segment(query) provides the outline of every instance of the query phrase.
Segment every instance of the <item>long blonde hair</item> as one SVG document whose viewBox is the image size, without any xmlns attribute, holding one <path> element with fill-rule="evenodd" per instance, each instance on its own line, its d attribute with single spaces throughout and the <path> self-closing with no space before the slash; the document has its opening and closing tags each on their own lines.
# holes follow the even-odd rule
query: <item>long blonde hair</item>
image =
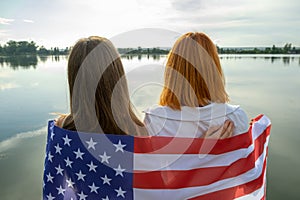
<svg viewBox="0 0 300 200">
<path fill-rule="evenodd" d="M 139 130 L 139 127 L 143 127 L 143 123 L 137 118 L 133 111 L 129 96 L 128 88 L 122 63 L 116 49 L 108 39 L 96 36 L 90 36 L 92 37 L 80 39 L 73 47 L 69 56 L 68 63 L 68 78 L 70 97 L 70 114 L 66 116 L 62 127 L 69 130 L 89 132 L 99 132 L 99 130 L 95 128 L 100 125 L 102 132 L 110 134 L 117 134 L 121 135 L 130 134 L 138 134 Z M 91 101 L 94 96 L 87 96 L 89 90 L 93 88 L 87 88 L 89 80 L 96 80 L 95 92 L 94 94 L 95 102 Z M 112 101 L 116 85 L 118 85 L 118 89 L 117 94 L 118 98 L 117 103 Z M 82 125 L 83 129 L 78 130 L 77 124 Z M 83 74 L 82 69 L 84 67 L 88 69 Z M 101 44 L 102 46 L 100 50 L 95 48 Z M 79 76 L 81 77 L 80 83 L 76 82 Z M 86 59 L 92 54 L 92 58 Z M 96 117 L 92 114 L 96 112 Z M 106 67 L 104 63 L 108 64 Z"/>
<path fill-rule="evenodd" d="M 228 95 L 225 90 L 225 82 L 216 47 L 209 37 L 203 33 L 194 33 L 190 32 L 183 35 L 176 41 L 169 54 L 167 60 L 165 72 L 165 78 L 164 87 L 160 96 L 160 105 L 168 106 L 174 109 L 180 110 L 182 106 L 198 107 L 207 105 L 212 102 L 224 103 L 229 101 Z"/>
</svg>

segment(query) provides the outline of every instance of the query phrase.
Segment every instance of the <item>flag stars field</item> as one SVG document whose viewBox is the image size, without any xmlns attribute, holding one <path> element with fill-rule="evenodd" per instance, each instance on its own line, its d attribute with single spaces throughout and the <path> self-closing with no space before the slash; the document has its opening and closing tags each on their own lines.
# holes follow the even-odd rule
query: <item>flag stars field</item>
<svg viewBox="0 0 300 200">
<path fill-rule="evenodd" d="M 47 145 L 44 174 L 44 180 L 45 186 L 43 192 L 44 199 L 75 199 L 79 200 L 100 199 L 106 200 L 113 199 L 130 199 L 133 191 L 124 187 L 131 183 L 126 178 L 132 175 L 129 173 L 125 173 L 126 169 L 131 170 L 132 166 L 128 165 L 127 162 L 132 155 L 124 152 L 133 148 L 129 145 L 127 139 L 121 139 L 107 138 L 112 142 L 106 142 L 104 146 L 100 141 L 103 141 L 102 134 L 77 136 L 76 132 L 70 133 L 56 132 L 62 130 L 58 126 L 53 129 L 55 135 L 51 141 L 50 137 L 51 133 L 49 128 L 49 141 L 52 145 Z"/>
</svg>

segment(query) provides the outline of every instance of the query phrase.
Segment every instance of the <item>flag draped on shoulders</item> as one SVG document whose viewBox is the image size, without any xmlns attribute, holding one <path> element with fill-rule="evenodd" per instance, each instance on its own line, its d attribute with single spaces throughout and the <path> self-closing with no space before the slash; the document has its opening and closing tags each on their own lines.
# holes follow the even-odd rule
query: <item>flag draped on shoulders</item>
<svg viewBox="0 0 300 200">
<path fill-rule="evenodd" d="M 266 116 L 260 115 L 253 120 L 248 132 L 229 138 L 220 140 L 214 139 L 192 138 L 161 137 L 157 136 L 147 137 L 120 136 L 109 134 L 99 134 L 75 132 L 62 129 L 54 125 L 54 121 L 49 121 L 44 174 L 43 181 L 43 199 L 50 200 L 66 199 L 71 200 L 91 200 L 98 199 L 102 200 L 123 199 L 151 200 L 156 199 L 202 199 L 209 200 L 220 199 L 224 200 L 237 199 L 266 199 L 266 163 L 271 122 Z"/>
</svg>

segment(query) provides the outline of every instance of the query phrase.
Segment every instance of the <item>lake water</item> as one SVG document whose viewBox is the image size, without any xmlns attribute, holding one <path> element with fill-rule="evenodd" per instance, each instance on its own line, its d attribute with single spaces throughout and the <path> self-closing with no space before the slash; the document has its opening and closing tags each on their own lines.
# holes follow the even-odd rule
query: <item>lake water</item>
<svg viewBox="0 0 300 200">
<path fill-rule="evenodd" d="M 42 179 L 45 145 L 47 120 L 54 118 L 53 112 L 68 113 L 68 88 L 66 76 L 67 57 L 62 56 L 58 57 L 28 57 L 0 58 L 0 200 L 17 199 L 41 199 Z M 268 200 L 299 199 L 298 188 L 300 181 L 300 159 L 298 154 L 300 149 L 300 57 L 277 55 L 242 56 L 238 55 L 221 55 L 221 61 L 226 77 L 226 85 L 232 104 L 240 104 L 251 118 L 263 112 L 272 120 L 272 129 L 269 149 L 268 170 Z M 122 58 L 129 84 L 132 101 L 141 117 L 143 109 L 158 102 L 159 93 L 162 85 L 165 57 L 155 56 L 143 56 L 139 57 L 126 57 Z"/>
</svg>

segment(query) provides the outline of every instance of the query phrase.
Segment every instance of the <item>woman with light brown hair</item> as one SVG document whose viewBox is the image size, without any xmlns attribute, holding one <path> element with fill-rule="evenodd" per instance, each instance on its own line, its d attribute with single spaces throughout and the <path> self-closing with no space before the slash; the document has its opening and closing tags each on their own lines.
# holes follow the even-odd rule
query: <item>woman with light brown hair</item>
<svg viewBox="0 0 300 200">
<path fill-rule="evenodd" d="M 80 39 L 73 47 L 69 56 L 68 63 L 68 77 L 70 101 L 70 114 L 60 116 L 56 123 L 59 126 L 65 129 L 76 131 L 89 132 L 124 135 L 130 134 L 133 135 L 142 135 L 146 134 L 143 124 L 135 115 L 130 101 L 127 83 L 122 63 L 119 54 L 111 42 L 106 38 L 95 36 Z"/>
<path fill-rule="evenodd" d="M 203 33 L 197 33 L 190 32 L 183 35 L 176 41 L 169 54 L 167 59 L 165 73 L 164 86 L 160 96 L 159 106 L 156 106 L 145 111 L 145 118 L 144 122 L 148 129 L 150 135 L 172 136 L 185 137 L 203 137 L 209 128 L 222 125 L 228 126 L 229 121 L 234 124 L 233 136 L 248 131 L 248 118 L 245 112 L 238 106 L 228 104 L 229 98 L 225 88 L 225 81 L 223 73 L 215 44 L 211 40 L 208 36 Z M 222 138 L 228 137 L 228 135 L 218 135 Z"/>
</svg>

